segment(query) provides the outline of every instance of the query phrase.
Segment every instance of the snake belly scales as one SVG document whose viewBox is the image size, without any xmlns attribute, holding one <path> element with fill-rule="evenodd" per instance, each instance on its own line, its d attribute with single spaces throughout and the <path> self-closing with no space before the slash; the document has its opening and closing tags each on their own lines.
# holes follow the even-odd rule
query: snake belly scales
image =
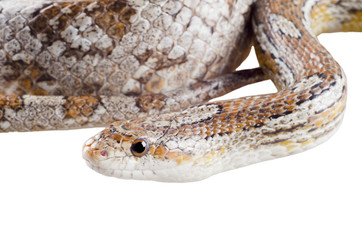
<svg viewBox="0 0 362 240">
<path fill-rule="evenodd" d="M 88 140 L 83 147 L 83 156 L 90 167 L 103 174 L 120 178 L 178 182 L 197 181 L 217 173 L 251 164 L 300 152 L 320 144 L 333 134 L 342 120 L 346 102 L 346 78 L 340 66 L 315 38 L 319 33 L 343 31 L 362 31 L 362 0 L 77 0 L 0 0 L 0 132 L 71 129 L 109 125 L 106 129 Z M 278 89 L 277 93 L 213 102 L 208 101 L 238 88 L 270 78 Z M 233 72 L 248 55 L 253 44 L 261 68 Z"/>
</svg>

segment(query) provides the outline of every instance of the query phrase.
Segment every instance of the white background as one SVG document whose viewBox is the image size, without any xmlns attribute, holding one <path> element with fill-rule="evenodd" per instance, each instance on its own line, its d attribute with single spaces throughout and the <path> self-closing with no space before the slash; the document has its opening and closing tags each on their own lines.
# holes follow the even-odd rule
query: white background
<svg viewBox="0 0 362 240">
<path fill-rule="evenodd" d="M 362 239 L 362 119 L 361 115 L 362 95 L 362 34 L 332 34 L 320 36 L 321 41 L 340 63 L 347 74 L 349 85 L 348 107 L 342 127 L 329 141 L 316 148 L 300 154 L 258 164 L 220 174 L 200 182 L 181 184 L 173 184 L 141 181 L 123 180 L 102 176 L 88 168 L 81 157 L 81 148 L 84 141 L 101 129 L 24 133 L 14 133 L 0 134 L 0 239 L 177 239 L 294 239 L 339 239 L 358 240 Z M 229 97 L 236 97 L 273 91 L 271 82 L 244 88 Z M 257 66 L 256 59 L 252 56 L 242 68 Z"/>
</svg>

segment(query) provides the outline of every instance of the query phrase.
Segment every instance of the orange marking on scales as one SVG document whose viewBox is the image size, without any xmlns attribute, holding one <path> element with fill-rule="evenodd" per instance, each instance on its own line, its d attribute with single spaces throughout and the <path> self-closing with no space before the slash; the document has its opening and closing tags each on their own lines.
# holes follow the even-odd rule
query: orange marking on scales
<svg viewBox="0 0 362 240">
<path fill-rule="evenodd" d="M 182 153 L 182 151 L 180 150 L 174 150 L 167 152 L 168 153 L 164 156 L 168 159 L 170 159 L 175 161 L 179 164 L 183 163 L 181 162 L 189 161 L 191 158 L 191 156 L 187 154 Z"/>
</svg>

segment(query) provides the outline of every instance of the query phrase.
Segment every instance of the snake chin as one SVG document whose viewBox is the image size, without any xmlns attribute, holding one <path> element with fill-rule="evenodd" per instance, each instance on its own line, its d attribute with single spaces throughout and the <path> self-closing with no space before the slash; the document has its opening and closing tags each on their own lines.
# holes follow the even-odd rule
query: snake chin
<svg viewBox="0 0 362 240">
<path fill-rule="evenodd" d="M 190 182 L 199 181 L 204 179 L 208 177 L 197 172 L 193 169 L 186 166 L 177 167 L 166 169 L 152 170 L 146 169 L 140 170 L 142 169 L 135 170 L 117 169 L 113 169 L 103 168 L 99 166 L 92 164 L 92 162 L 87 161 L 87 165 L 96 172 L 106 176 L 119 178 L 123 179 L 134 180 L 147 180 L 161 182 Z"/>
</svg>

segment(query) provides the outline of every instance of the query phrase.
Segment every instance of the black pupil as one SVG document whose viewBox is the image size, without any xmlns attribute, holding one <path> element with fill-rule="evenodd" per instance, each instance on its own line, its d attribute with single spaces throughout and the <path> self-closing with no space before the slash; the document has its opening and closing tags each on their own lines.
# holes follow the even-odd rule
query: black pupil
<svg viewBox="0 0 362 240">
<path fill-rule="evenodd" d="M 138 142 L 135 144 L 133 144 L 132 149 L 135 152 L 140 154 L 144 152 L 146 148 L 146 144 L 142 141 L 143 142 Z"/>
</svg>

